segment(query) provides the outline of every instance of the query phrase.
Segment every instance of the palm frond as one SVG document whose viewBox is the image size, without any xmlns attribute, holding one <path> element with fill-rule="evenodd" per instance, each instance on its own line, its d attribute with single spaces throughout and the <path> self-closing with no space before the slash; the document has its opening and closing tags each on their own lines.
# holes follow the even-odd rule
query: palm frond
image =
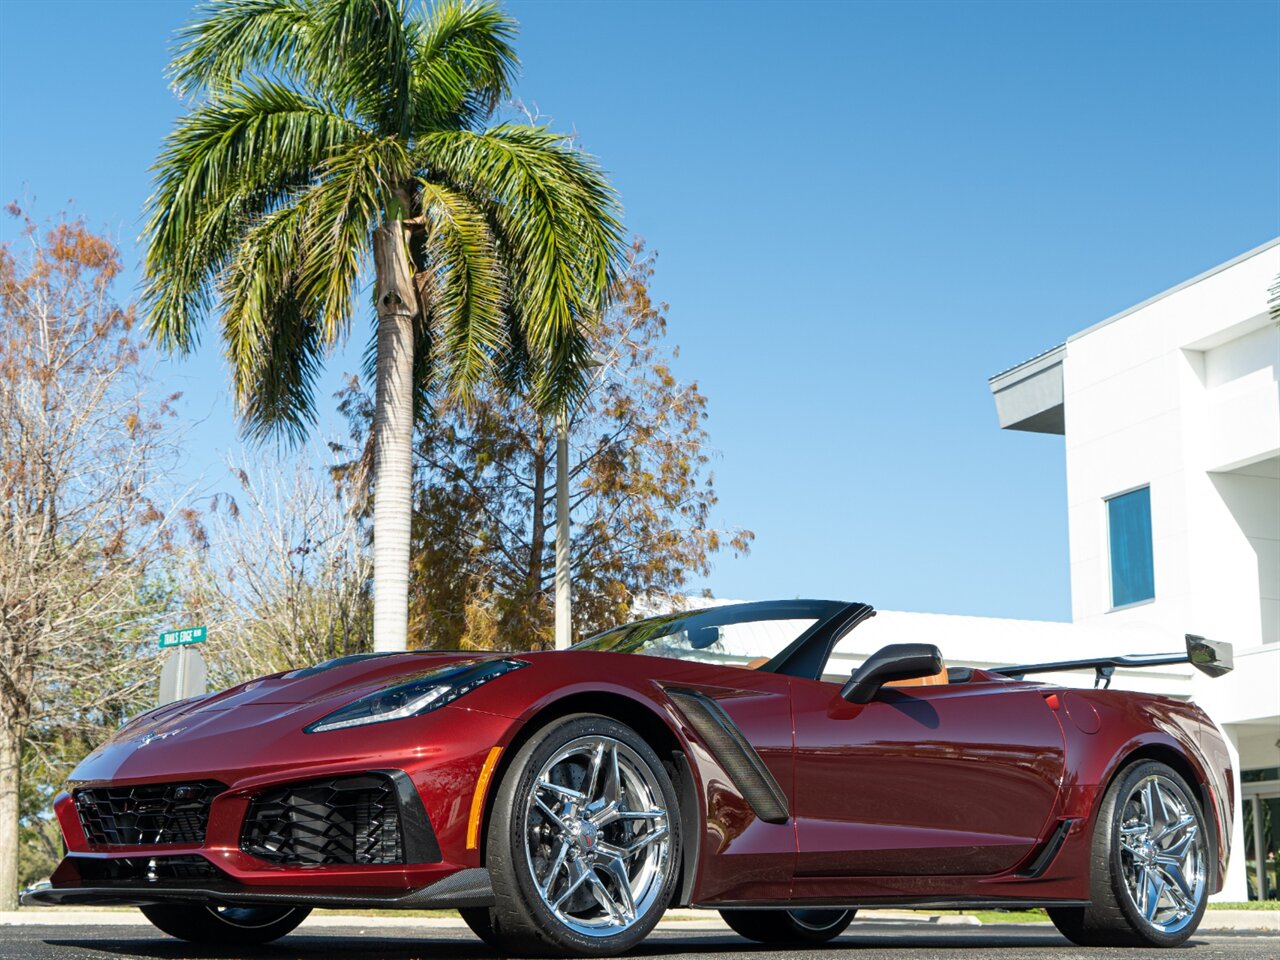
<svg viewBox="0 0 1280 960">
<path fill-rule="evenodd" d="M 380 134 L 408 138 L 410 131 L 410 88 L 412 75 L 410 29 L 407 23 L 408 0 L 317 0 L 316 48 L 321 60 L 308 65 L 313 81 L 323 88 L 340 91 L 355 104 L 358 111 Z"/>
<path fill-rule="evenodd" d="M 211 284 L 253 219 L 279 206 L 314 177 L 314 171 L 336 148 L 365 136 L 360 127 L 312 98 L 276 84 L 264 83 L 254 86 L 234 86 L 182 120 L 166 140 L 156 167 L 156 187 L 147 204 L 147 253 L 144 282 L 144 301 L 148 307 L 151 331 L 167 348 L 187 351 L 195 345 L 199 322 L 210 307 Z"/>
<path fill-rule="evenodd" d="M 224 276 L 223 332 L 225 351 L 232 370 L 235 396 L 246 433 L 257 439 L 281 431 L 293 438 L 301 437 L 315 420 L 313 385 L 326 348 L 318 319 L 318 303 L 299 285 L 296 267 L 304 245 L 305 205 L 291 204 L 266 217 L 247 232 Z"/>
<path fill-rule="evenodd" d="M 421 202 L 426 227 L 421 275 L 427 288 L 427 300 L 440 333 L 437 343 L 444 379 L 457 395 L 465 397 L 489 372 L 506 345 L 506 329 L 503 321 L 504 281 L 493 238 L 482 214 L 466 197 L 446 187 L 424 181 L 420 184 Z"/>
<path fill-rule="evenodd" d="M 504 125 L 483 132 L 439 131 L 421 137 L 413 155 L 427 178 L 469 196 L 490 216 L 511 277 L 512 299 L 518 302 L 538 401 L 543 406 L 566 403 L 583 387 L 581 368 L 573 366 L 587 357 L 587 329 L 602 308 L 621 261 L 622 240 L 616 196 L 593 160 L 558 136 L 540 127 Z"/>
<path fill-rule="evenodd" d="M 305 74 L 306 67 L 315 61 L 319 53 L 315 47 L 316 5 L 299 0 L 214 0 L 198 7 L 199 18 L 181 29 L 176 37 L 176 52 L 169 69 L 170 79 L 179 93 L 189 95 L 220 90 L 238 83 L 245 75 L 257 72 L 281 72 L 291 75 Z"/>
<path fill-rule="evenodd" d="M 448 0 L 435 5 L 426 19 L 413 21 L 413 73 L 411 85 L 413 133 L 418 134 L 438 129 L 467 128 L 487 119 L 511 91 L 511 84 L 518 62 L 512 42 L 516 33 L 516 23 L 495 3 Z"/>
<path fill-rule="evenodd" d="M 325 341 L 332 342 L 343 335 L 353 311 L 356 288 L 362 267 L 368 262 L 373 227 L 381 220 L 399 184 L 407 180 L 412 172 L 408 155 L 398 138 L 372 138 L 347 146 L 318 167 L 318 182 L 296 202 L 306 210 L 304 248 L 299 264 L 299 284 L 320 306 Z"/>
</svg>

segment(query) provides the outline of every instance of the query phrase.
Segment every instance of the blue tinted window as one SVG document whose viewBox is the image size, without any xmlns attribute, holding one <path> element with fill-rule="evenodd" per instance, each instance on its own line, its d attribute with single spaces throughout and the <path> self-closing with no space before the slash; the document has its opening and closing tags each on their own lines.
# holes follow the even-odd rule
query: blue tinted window
<svg viewBox="0 0 1280 960">
<path fill-rule="evenodd" d="M 1107 500 L 1112 601 L 1112 606 L 1117 607 L 1155 598 L 1154 583 L 1150 490 L 1145 487 Z"/>
</svg>

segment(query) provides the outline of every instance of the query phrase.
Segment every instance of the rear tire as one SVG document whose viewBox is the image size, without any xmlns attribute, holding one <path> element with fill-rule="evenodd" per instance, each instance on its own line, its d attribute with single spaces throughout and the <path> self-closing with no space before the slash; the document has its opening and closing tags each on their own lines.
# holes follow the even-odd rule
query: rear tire
<svg viewBox="0 0 1280 960">
<path fill-rule="evenodd" d="M 1179 774 L 1163 763 L 1141 760 L 1120 773 L 1104 795 L 1095 825 L 1090 872 L 1090 903 L 1087 907 L 1051 908 L 1047 912 L 1058 930 L 1071 941 L 1082 946 L 1174 947 L 1186 941 L 1197 929 L 1206 908 L 1211 864 L 1206 820 L 1193 792 Z"/>
<path fill-rule="evenodd" d="M 266 906 L 239 906 L 225 907 L 209 905 L 155 904 L 140 907 L 141 911 L 152 924 L 168 935 L 191 942 L 215 945 L 256 945 L 268 943 L 286 935 L 296 928 L 311 912 L 310 907 Z"/>
<path fill-rule="evenodd" d="M 488 912 L 496 945 L 505 952 L 524 955 L 611 956 L 633 948 L 653 929 L 672 899 L 681 860 L 679 806 L 671 780 L 654 750 L 632 729 L 604 716 L 581 714 L 560 719 L 534 734 L 515 756 L 496 793 L 485 849 L 497 904 Z"/>
<path fill-rule="evenodd" d="M 828 942 L 843 933 L 855 916 L 856 910 L 826 909 L 816 908 L 787 910 L 721 910 L 720 914 L 727 924 L 742 937 L 759 943 L 777 946 L 798 946 Z"/>
</svg>

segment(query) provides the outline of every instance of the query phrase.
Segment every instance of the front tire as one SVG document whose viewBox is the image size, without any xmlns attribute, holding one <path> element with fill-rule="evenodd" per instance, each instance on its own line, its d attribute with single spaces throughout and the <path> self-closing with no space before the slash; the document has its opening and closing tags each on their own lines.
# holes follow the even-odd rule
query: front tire
<svg viewBox="0 0 1280 960">
<path fill-rule="evenodd" d="M 721 910 L 720 915 L 735 932 L 749 940 L 774 946 L 798 946 L 828 942 L 843 933 L 855 917 L 856 910 L 827 909 L 816 908 L 787 910 Z"/>
<path fill-rule="evenodd" d="M 166 934 L 184 940 L 201 944 L 242 946 L 264 944 L 285 936 L 298 926 L 311 912 L 310 907 L 242 906 L 223 907 L 210 905 L 155 904 L 142 906 L 140 910 L 152 924 Z"/>
<path fill-rule="evenodd" d="M 1082 946 L 1139 946 L 1172 947 L 1183 943 L 1195 932 L 1206 910 L 1210 869 L 1207 825 L 1204 814 L 1186 782 L 1170 766 L 1154 761 L 1139 761 L 1122 772 L 1104 795 L 1095 827 L 1091 865 L 1091 903 L 1086 907 L 1048 909 L 1049 916 L 1063 936 Z"/>
<path fill-rule="evenodd" d="M 495 796 L 486 852 L 497 903 L 488 914 L 496 944 L 508 952 L 537 955 L 608 956 L 630 950 L 651 931 L 672 899 L 681 855 L 677 796 L 663 764 L 650 746 L 630 728 L 604 716 L 578 715 L 560 719 L 537 733 L 517 752 Z"/>
</svg>

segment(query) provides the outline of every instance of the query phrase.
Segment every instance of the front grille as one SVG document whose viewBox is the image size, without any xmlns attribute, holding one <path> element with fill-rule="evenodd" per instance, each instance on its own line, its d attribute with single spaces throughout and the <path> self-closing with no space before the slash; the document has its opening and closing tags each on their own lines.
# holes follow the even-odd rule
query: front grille
<svg viewBox="0 0 1280 960">
<path fill-rule="evenodd" d="M 291 864 L 397 864 L 405 862 L 399 809 L 395 787 L 390 778 L 379 773 L 297 783 L 257 797 L 251 802 L 242 831 L 241 849 L 268 862 Z"/>
<path fill-rule="evenodd" d="M 212 781 L 148 784 L 149 785 L 86 787 L 74 791 L 73 797 L 85 835 L 95 845 L 145 845 L 176 844 L 197 845 L 203 843 L 213 797 L 227 788 L 223 784 Z"/>
<path fill-rule="evenodd" d="M 207 860 L 200 856 L 178 857 L 74 858 L 83 883 L 108 886 L 115 885 L 135 886 L 139 884 L 180 884 L 198 881 L 227 880 L 226 875 Z"/>
</svg>

